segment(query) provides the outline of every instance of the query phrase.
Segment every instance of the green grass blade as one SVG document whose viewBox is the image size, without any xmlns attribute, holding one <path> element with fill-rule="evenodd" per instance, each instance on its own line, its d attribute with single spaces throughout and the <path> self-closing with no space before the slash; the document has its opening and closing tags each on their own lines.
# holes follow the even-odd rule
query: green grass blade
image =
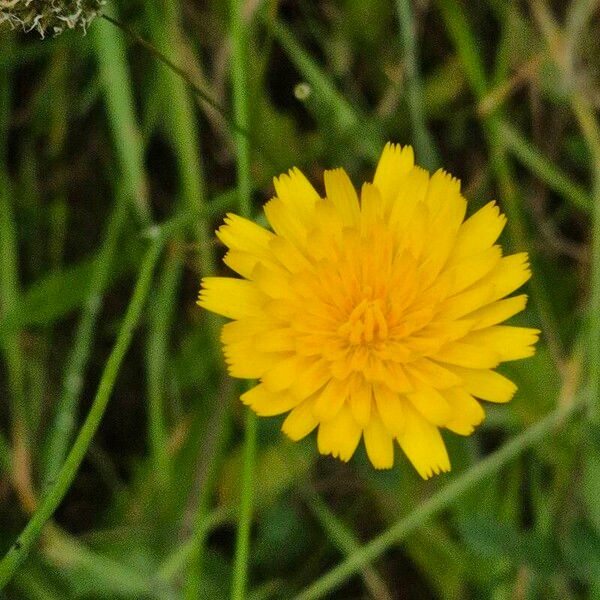
<svg viewBox="0 0 600 600">
<path fill-rule="evenodd" d="M 365 156 L 374 161 L 379 158 L 383 145 L 382 140 L 376 139 L 370 135 L 364 136 L 364 125 L 366 120 L 363 115 L 359 114 L 336 88 L 313 58 L 304 50 L 288 27 L 279 21 L 268 21 L 266 26 L 270 27 L 275 37 L 290 59 L 301 73 L 311 87 L 313 93 L 326 110 L 332 121 L 331 125 L 334 129 L 347 135 L 348 131 L 352 133 L 359 149 Z"/>
<path fill-rule="evenodd" d="M 18 238 L 10 178 L 5 168 L 8 157 L 8 138 L 6 133 L 9 129 L 11 98 L 10 71 L 4 66 L 0 71 L 0 129 L 2 133 L 0 139 L 0 306 L 5 318 L 19 306 L 20 289 L 18 267 Z M 31 445 L 25 388 L 24 355 L 18 330 L 11 330 L 0 337 L 0 349 L 6 363 L 9 390 L 10 422 L 12 442 L 13 478 L 17 491 L 25 505 L 33 506 L 31 463 Z M 12 46 L 10 39 L 3 43 L 0 51 L 8 51 Z"/>
<path fill-rule="evenodd" d="M 498 122 L 498 131 L 507 149 L 536 176 L 550 188 L 567 200 L 575 207 L 582 211 L 589 212 L 590 208 L 589 194 L 582 187 L 575 183 L 540 152 L 514 127 L 507 120 Z"/>
<path fill-rule="evenodd" d="M 246 409 L 245 433 L 241 480 L 241 495 L 234 558 L 231 594 L 232 600 L 244 600 L 246 596 L 250 554 L 250 535 L 253 507 L 254 483 L 253 479 L 257 450 L 257 418 L 253 411 Z M 248 78 L 249 60 L 248 62 L 249 25 L 244 18 L 244 0 L 231 0 L 230 7 L 232 50 L 232 75 L 233 105 L 235 118 L 245 129 L 249 128 Z M 246 137 L 236 134 L 235 139 L 236 149 L 239 214 L 247 218 L 251 218 L 251 183 L 250 146 Z"/>
<path fill-rule="evenodd" d="M 143 260 L 133 294 L 114 345 L 103 372 L 93 403 L 72 447 L 56 479 L 40 502 L 25 528 L 11 547 L 0 563 L 0 590 L 8 583 L 19 566 L 25 559 L 41 533 L 45 524 L 52 516 L 69 489 L 85 456 L 106 409 L 114 387 L 119 370 L 127 351 L 143 310 L 151 285 L 153 272 L 160 255 L 165 239 L 158 236 L 151 244 Z"/>
<path fill-rule="evenodd" d="M 581 393 L 569 403 L 560 406 L 465 472 L 459 475 L 420 505 L 409 515 L 399 520 L 377 537 L 354 552 L 344 561 L 317 580 L 295 597 L 295 600 L 312 600 L 324 597 L 361 569 L 381 556 L 388 550 L 403 540 L 412 532 L 460 498 L 463 494 L 488 477 L 494 474 L 533 445 L 540 442 L 557 428 L 573 417 L 589 399 L 589 394 Z"/>
<path fill-rule="evenodd" d="M 317 519 L 329 537 L 338 549 L 346 555 L 350 555 L 359 550 L 360 545 L 353 533 L 333 512 L 321 498 L 317 493 L 311 493 L 309 492 L 305 494 L 305 499 L 310 509 Z M 362 577 L 371 597 L 381 600 L 391 599 L 391 595 L 384 582 L 374 568 L 370 565 L 366 565 L 361 571 Z"/>
<path fill-rule="evenodd" d="M 445 24 L 453 40 L 464 70 L 467 79 L 476 96 L 480 99 L 484 97 L 488 86 L 484 67 L 479 52 L 479 47 L 460 7 L 454 0 L 438 0 L 438 4 L 443 16 Z"/>
<path fill-rule="evenodd" d="M 64 375 L 61 384 L 61 392 L 55 408 L 54 418 L 50 427 L 46 448 L 43 472 L 43 488 L 54 479 L 64 460 L 76 426 L 78 400 L 84 383 L 84 373 L 92 351 L 95 330 L 101 307 L 101 300 L 110 279 L 111 271 L 114 267 L 115 256 L 118 251 L 120 238 L 126 220 L 128 200 L 125 193 L 118 191 L 114 207 L 109 219 L 104 239 L 94 264 L 86 297 L 74 336 L 72 348 L 67 359 Z"/>
<path fill-rule="evenodd" d="M 404 54 L 404 62 L 406 73 L 406 92 L 410 118 L 413 132 L 416 155 L 420 164 L 433 172 L 439 165 L 439 157 L 433 140 L 427 128 L 425 117 L 423 86 L 419 69 L 418 58 L 418 44 L 414 12 L 411 0 L 396 0 L 396 5 Z"/>
<path fill-rule="evenodd" d="M 167 362 L 169 353 L 170 331 L 176 304 L 176 296 L 183 269 L 183 255 L 181 242 L 176 240 L 173 248 L 169 251 L 165 260 L 154 297 L 154 302 L 150 312 L 146 355 L 148 406 L 148 437 L 150 453 L 157 481 L 163 484 L 170 482 L 170 462 L 168 450 L 168 428 L 166 420 L 165 393 L 167 378 Z"/>
<path fill-rule="evenodd" d="M 105 20 L 98 19 L 91 30 L 90 35 L 96 51 L 100 79 L 103 89 L 108 119 L 122 176 L 122 180 L 133 203 L 142 224 L 148 225 L 152 220 L 148 197 L 147 184 L 144 169 L 143 145 L 134 110 L 135 103 L 126 58 L 126 48 L 121 33 Z"/>
</svg>

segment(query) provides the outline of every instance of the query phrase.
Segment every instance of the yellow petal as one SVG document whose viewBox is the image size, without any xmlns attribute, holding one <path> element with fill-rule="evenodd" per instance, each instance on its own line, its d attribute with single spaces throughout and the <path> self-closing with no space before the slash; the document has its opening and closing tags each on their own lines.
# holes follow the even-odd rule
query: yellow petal
<svg viewBox="0 0 600 600">
<path fill-rule="evenodd" d="M 223 351 L 228 368 L 229 373 L 232 377 L 256 379 L 260 377 L 288 356 L 284 354 L 267 353 L 257 352 L 254 346 L 254 341 L 251 338 L 234 344 L 228 344 L 224 346 Z"/>
<path fill-rule="evenodd" d="M 263 318 L 244 318 L 239 320 L 226 323 L 221 329 L 220 339 L 223 344 L 228 345 L 253 339 L 258 334 L 266 332 L 274 326 L 274 322 Z"/>
<path fill-rule="evenodd" d="M 430 217 L 427 206 L 423 203 L 418 203 L 415 208 L 410 219 L 410 226 L 405 233 L 404 244 L 405 248 L 411 255 L 414 259 L 419 260 L 425 247 Z"/>
<path fill-rule="evenodd" d="M 365 235 L 372 234 L 374 228 L 377 222 L 383 218 L 383 209 L 382 198 L 378 188 L 372 184 L 365 183 L 361 190 L 361 232 Z M 368 259 L 368 255 L 363 258 Z"/>
<path fill-rule="evenodd" d="M 472 322 L 467 320 L 442 320 L 436 319 L 415 333 L 415 337 L 429 338 L 438 340 L 440 345 L 463 338 L 472 328 Z"/>
<path fill-rule="evenodd" d="M 480 329 L 501 323 L 523 310 L 527 303 L 527 295 L 523 294 L 494 302 L 476 310 L 468 315 L 468 319 L 474 322 L 474 329 Z"/>
<path fill-rule="evenodd" d="M 484 329 L 470 333 L 462 341 L 475 347 L 490 349 L 497 353 L 501 361 L 508 361 L 526 358 L 533 355 L 535 351 L 534 345 L 538 340 L 540 332 L 538 329 L 534 329 L 521 327 L 503 326 L 495 326 Z"/>
<path fill-rule="evenodd" d="M 257 263 L 251 274 L 251 278 L 259 290 L 272 299 L 288 298 L 294 295 L 290 284 L 290 276 L 288 272 L 280 267 L 269 267 L 261 263 Z"/>
<path fill-rule="evenodd" d="M 289 411 L 300 403 L 300 400 L 288 393 L 276 393 L 270 392 L 265 388 L 263 384 L 259 384 L 250 390 L 241 395 L 240 399 L 245 404 L 251 407 L 258 416 L 272 416 L 281 414 Z"/>
<path fill-rule="evenodd" d="M 484 369 L 496 367 L 501 361 L 499 353 L 488 347 L 471 345 L 462 341 L 456 341 L 446 345 L 431 357 L 435 360 L 443 363 L 475 369 Z"/>
<path fill-rule="evenodd" d="M 280 361 L 265 373 L 262 377 L 262 381 L 267 389 L 272 392 L 279 392 L 290 388 L 308 365 L 311 365 L 316 361 L 293 355 Z"/>
<path fill-rule="evenodd" d="M 371 462 L 376 469 L 388 469 L 393 466 L 394 458 L 393 438 L 384 426 L 376 411 L 372 411 L 372 415 L 368 425 L 364 430 L 364 439 L 366 451 Z"/>
<path fill-rule="evenodd" d="M 519 253 L 503 257 L 493 270 L 480 281 L 477 285 L 485 286 L 491 285 L 495 291 L 492 297 L 493 301 L 498 300 L 511 293 L 523 285 L 531 276 L 531 272 L 529 268 L 528 257 L 527 253 Z"/>
<path fill-rule="evenodd" d="M 495 202 L 490 202 L 464 222 L 459 230 L 451 257 L 449 261 L 451 265 L 465 258 L 483 251 L 494 244 L 505 226 L 506 220 L 505 216 L 500 214 L 500 211 Z"/>
<path fill-rule="evenodd" d="M 373 392 L 375 399 L 378 412 L 385 427 L 392 435 L 396 436 L 403 430 L 405 422 L 405 415 L 404 406 L 406 403 L 400 398 L 398 394 L 394 392 L 385 385 L 380 384 L 373 386 Z"/>
<path fill-rule="evenodd" d="M 343 406 L 331 420 L 325 422 L 321 422 L 319 426 L 317 439 L 319 452 L 324 455 L 329 454 L 346 462 L 352 457 L 360 440 L 361 434 L 361 429 L 353 418 L 349 407 Z"/>
<path fill-rule="evenodd" d="M 467 204 L 465 199 L 460 192 L 460 181 L 441 169 L 434 173 L 430 180 L 425 201 L 428 211 L 430 220 L 426 235 L 431 242 L 424 248 L 423 259 L 420 269 L 423 286 L 431 284 L 446 264 L 455 244 L 456 235 L 464 219 Z"/>
<path fill-rule="evenodd" d="M 300 398 L 306 398 L 314 393 L 326 384 L 331 377 L 331 370 L 325 362 L 313 357 L 308 358 L 299 358 L 299 366 L 296 375 L 296 379 L 291 389 L 293 394 Z"/>
<path fill-rule="evenodd" d="M 225 224 L 221 226 L 216 233 L 219 239 L 227 246 L 231 249 L 250 253 L 251 254 L 269 254 L 269 241 L 274 237 L 272 233 L 249 220 L 229 212 L 225 219 Z"/>
<path fill-rule="evenodd" d="M 445 445 L 438 428 L 423 417 L 411 405 L 407 403 L 406 416 L 406 425 L 403 432 L 398 438 L 400 446 L 419 474 L 424 479 L 429 479 L 433 474 L 450 471 L 450 463 Z"/>
<path fill-rule="evenodd" d="M 199 296 L 198 305 L 206 309 L 229 318 L 238 319 L 248 316 L 257 316 L 262 314 L 265 301 L 265 297 L 254 284 L 248 281 L 238 279 L 221 277 L 204 277 L 202 281 L 202 286 Z"/>
<path fill-rule="evenodd" d="M 266 203 L 263 208 L 266 217 L 274 231 L 280 236 L 284 238 L 297 247 L 304 247 L 306 244 L 306 229 L 298 218 L 292 208 L 288 206 L 279 198 L 274 198 Z"/>
<path fill-rule="evenodd" d="M 443 389 L 453 387 L 461 384 L 462 380 L 453 372 L 437 363 L 427 358 L 421 358 L 411 363 L 406 365 L 406 370 L 415 378 L 420 382 L 437 389 Z"/>
<path fill-rule="evenodd" d="M 452 228 L 458 229 L 464 218 L 466 207 L 466 201 L 460 191 L 461 185 L 459 180 L 447 172 L 443 169 L 439 169 L 431 176 L 425 200 L 432 216 L 436 218 L 441 215 L 448 225 Z"/>
<path fill-rule="evenodd" d="M 306 224 L 310 223 L 314 216 L 314 208 L 320 197 L 307 179 L 298 168 L 293 168 L 288 173 L 274 179 L 274 185 L 277 196 L 288 209 L 291 215 L 295 215 L 297 219 L 299 219 Z"/>
<path fill-rule="evenodd" d="M 259 259 L 252 253 L 236 250 L 229 250 L 223 258 L 223 262 L 232 270 L 246 278 L 251 278 L 252 273 L 257 264 Z"/>
<path fill-rule="evenodd" d="M 436 319 L 451 321 L 467 315 L 494 301 L 497 296 L 496 291 L 492 284 L 483 286 L 478 284 L 472 288 L 445 300 L 437 307 Z"/>
<path fill-rule="evenodd" d="M 463 381 L 465 389 L 474 396 L 481 399 L 496 403 L 504 403 L 510 401 L 518 387 L 511 381 L 505 377 L 494 371 L 490 370 L 469 369 L 457 366 L 452 368 Z"/>
<path fill-rule="evenodd" d="M 412 214 L 417 206 L 425 202 L 426 197 L 429 184 L 429 175 L 428 171 L 418 166 L 413 166 L 409 171 L 401 185 L 396 192 L 392 194 L 392 198 L 389 222 L 390 228 L 402 232 L 410 231 Z M 379 187 L 381 195 L 385 195 L 384 194 Z"/>
<path fill-rule="evenodd" d="M 324 176 L 325 187 L 327 199 L 332 202 L 342 219 L 343 225 L 349 227 L 355 227 L 358 223 L 360 215 L 359 200 L 355 189 L 344 169 L 326 170 Z"/>
<path fill-rule="evenodd" d="M 296 343 L 293 330 L 289 328 L 272 328 L 267 331 L 262 332 L 255 337 L 255 351 L 268 353 L 275 352 L 290 352 L 295 351 Z"/>
<path fill-rule="evenodd" d="M 297 441 L 303 438 L 316 428 L 318 422 L 313 411 L 313 399 L 308 399 L 293 409 L 283 422 L 281 431 L 294 441 Z"/>
<path fill-rule="evenodd" d="M 413 388 L 412 384 L 408 378 L 406 371 L 406 366 L 392 361 L 387 361 L 383 366 L 388 377 L 384 381 L 389 388 L 398 393 L 405 393 L 411 391 Z"/>
<path fill-rule="evenodd" d="M 371 385 L 363 381 L 359 381 L 350 386 L 349 393 L 349 404 L 354 418 L 358 424 L 364 427 L 368 424 L 371 416 L 371 407 L 373 399 Z"/>
<path fill-rule="evenodd" d="M 445 425 L 446 428 L 460 435 L 469 435 L 474 431 L 474 427 L 480 424 L 483 420 L 485 416 L 485 412 L 477 400 L 462 387 L 455 387 L 441 391 L 451 408 L 452 416 Z"/>
<path fill-rule="evenodd" d="M 470 286 L 481 280 L 497 266 L 501 260 L 502 254 L 500 247 L 496 246 L 492 246 L 482 252 L 464 259 L 451 269 L 444 270 L 441 277 L 449 280 L 448 296 L 452 296 L 466 289 Z"/>
<path fill-rule="evenodd" d="M 386 204 L 394 201 L 403 185 L 403 181 L 414 166 L 414 155 L 412 147 L 408 146 L 402 147 L 399 145 L 388 143 L 385 147 L 379 161 L 374 178 L 373 183 L 379 190 L 383 199 Z"/>
<path fill-rule="evenodd" d="M 315 415 L 319 421 L 328 421 L 334 418 L 343 406 L 347 396 L 348 384 L 332 377 L 315 399 L 313 408 Z"/>
<path fill-rule="evenodd" d="M 432 423 L 438 426 L 444 426 L 450 418 L 451 414 L 451 409 L 445 397 L 437 390 L 432 387 L 422 387 L 415 392 L 408 394 L 407 397 L 420 414 Z"/>
<path fill-rule="evenodd" d="M 310 269 L 311 264 L 292 242 L 284 237 L 276 236 L 269 243 L 269 247 L 273 255 L 282 266 L 290 272 L 294 274 L 306 269 Z"/>
</svg>

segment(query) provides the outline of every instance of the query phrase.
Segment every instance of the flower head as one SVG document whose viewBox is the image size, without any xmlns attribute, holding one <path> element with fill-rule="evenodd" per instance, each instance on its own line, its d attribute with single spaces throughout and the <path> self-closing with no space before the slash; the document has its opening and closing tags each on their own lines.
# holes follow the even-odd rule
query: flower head
<svg viewBox="0 0 600 600">
<path fill-rule="evenodd" d="M 373 182 L 364 184 L 359 198 L 346 173 L 341 169 L 324 172 L 326 197 L 322 199 L 297 168 L 275 180 L 276 197 L 263 207 L 273 232 L 231 213 L 216 234 L 229 249 L 224 262 L 244 278 L 204 277 L 199 299 L 200 306 L 234 320 L 221 329 L 225 355 L 231 376 L 261 380 L 240 398 L 260 416 L 288 413 L 281 429 L 293 440 L 299 440 L 316 428 L 319 452 L 349 461 L 363 437 L 369 459 L 377 469 L 393 465 L 395 439 L 423 478 L 451 469 L 440 428 L 468 436 L 485 416 L 480 400 L 499 403 L 510 401 L 517 386 L 493 370 L 499 363 L 532 356 L 539 331 L 499 324 L 525 307 L 526 295 L 504 298 L 530 279 L 526 253 L 504 256 L 496 241 L 507 221 L 493 201 L 465 221 L 466 203 L 457 180 L 441 169 L 432 175 L 414 164 L 412 148 L 388 144 L 383 151 Z"/>
<path fill-rule="evenodd" d="M 26 31 L 36 30 L 43 38 L 48 32 L 54 35 L 58 35 L 66 29 L 73 29 L 78 27 L 85 31 L 91 20 L 96 17 L 101 8 L 105 4 L 105 0 L 0 0 L 0 24 L 6 21 L 14 27 L 21 27 Z"/>
</svg>

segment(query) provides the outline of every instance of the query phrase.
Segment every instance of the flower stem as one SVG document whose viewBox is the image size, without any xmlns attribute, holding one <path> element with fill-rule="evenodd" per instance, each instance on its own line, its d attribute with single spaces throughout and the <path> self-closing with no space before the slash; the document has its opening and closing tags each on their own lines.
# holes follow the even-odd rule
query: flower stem
<svg viewBox="0 0 600 600">
<path fill-rule="evenodd" d="M 254 486 L 253 479 L 257 448 L 257 428 L 256 415 L 247 408 L 245 427 L 245 435 L 241 481 L 241 493 L 232 580 L 231 596 L 232 600 L 243 600 L 246 595 L 248 572 L 250 537 Z M 247 75 L 248 65 L 248 33 L 249 25 L 244 18 L 244 0 L 231 0 L 232 76 L 234 119 L 244 130 L 248 130 L 249 116 Z M 237 132 L 235 136 L 237 167 L 237 179 L 239 211 L 242 216 L 249 218 L 251 214 L 251 194 L 250 149 L 248 137 Z"/>
<path fill-rule="evenodd" d="M 250 409 L 246 409 L 245 436 L 242 469 L 241 494 L 235 552 L 231 596 L 232 600 L 244 600 L 246 596 L 250 543 L 250 534 L 254 488 L 253 478 L 257 447 L 257 417 Z"/>
</svg>

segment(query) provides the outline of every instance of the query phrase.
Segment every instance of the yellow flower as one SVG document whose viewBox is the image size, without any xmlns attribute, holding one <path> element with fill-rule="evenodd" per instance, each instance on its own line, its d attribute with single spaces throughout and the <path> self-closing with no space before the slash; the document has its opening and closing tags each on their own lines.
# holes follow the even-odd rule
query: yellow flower
<svg viewBox="0 0 600 600">
<path fill-rule="evenodd" d="M 377 469 L 393 466 L 395 439 L 423 479 L 451 468 L 440 428 L 468 436 L 485 416 L 479 400 L 504 404 L 512 398 L 517 386 L 493 370 L 499 363 L 532 356 L 539 330 L 499 324 L 526 307 L 526 295 L 504 298 L 530 279 L 526 253 L 504 256 L 496 241 L 507 221 L 493 201 L 464 221 L 466 208 L 459 181 L 440 169 L 432 175 L 414 164 L 412 148 L 388 144 L 384 149 L 372 183 L 363 184 L 360 200 L 346 173 L 341 169 L 324 172 L 326 197 L 322 199 L 297 168 L 274 180 L 277 196 L 263 207 L 274 233 L 231 213 L 216 234 L 229 249 L 224 262 L 244 278 L 204 277 L 199 299 L 200 306 L 234 320 L 222 328 L 222 343 L 231 376 L 261 381 L 240 399 L 262 417 L 288 413 L 281 429 L 293 440 L 300 440 L 316 428 L 319 451 L 348 462 L 363 437 L 369 459 Z"/>
</svg>

